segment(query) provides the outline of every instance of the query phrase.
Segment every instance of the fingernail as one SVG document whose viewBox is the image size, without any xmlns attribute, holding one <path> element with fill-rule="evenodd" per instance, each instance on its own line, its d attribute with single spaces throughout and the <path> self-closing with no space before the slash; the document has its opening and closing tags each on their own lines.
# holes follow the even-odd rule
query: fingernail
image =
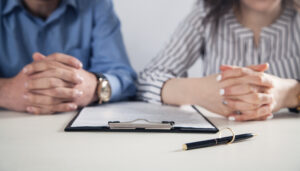
<svg viewBox="0 0 300 171">
<path fill-rule="evenodd" d="M 217 83 L 218 82 L 222 80 L 222 75 L 220 73 L 216 78 Z"/>
<path fill-rule="evenodd" d="M 224 89 L 220 89 L 219 92 L 219 93 L 222 97 L 225 93 L 225 90 Z"/>
<path fill-rule="evenodd" d="M 23 97 L 23 98 L 27 100 L 28 99 L 28 95 L 24 94 Z"/>
<path fill-rule="evenodd" d="M 269 116 L 268 115 L 267 120 L 270 120 L 274 118 L 274 115 L 273 114 Z"/>
<path fill-rule="evenodd" d="M 77 67 L 80 68 L 84 67 L 83 66 L 83 64 L 81 63 L 77 63 Z"/>
<path fill-rule="evenodd" d="M 27 112 L 32 113 L 34 112 L 32 107 L 28 107 L 26 108 Z"/>
<path fill-rule="evenodd" d="M 25 75 L 28 71 L 28 70 L 25 66 L 25 68 L 23 68 L 23 72 Z"/>
<path fill-rule="evenodd" d="M 69 104 L 70 109 L 73 110 L 77 109 L 77 105 L 73 104 Z"/>
<path fill-rule="evenodd" d="M 221 102 L 225 105 L 227 105 L 229 103 L 225 100 L 224 100 Z"/>
<path fill-rule="evenodd" d="M 231 121 L 235 121 L 236 120 L 235 117 L 231 116 L 227 118 L 229 119 L 227 120 Z"/>
</svg>

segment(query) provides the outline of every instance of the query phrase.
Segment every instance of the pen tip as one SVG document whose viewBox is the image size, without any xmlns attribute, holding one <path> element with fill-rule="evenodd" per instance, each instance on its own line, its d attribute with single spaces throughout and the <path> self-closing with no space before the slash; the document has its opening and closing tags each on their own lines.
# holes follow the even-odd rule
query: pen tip
<svg viewBox="0 0 300 171">
<path fill-rule="evenodd" d="M 185 144 L 183 144 L 182 148 L 183 150 L 187 150 L 187 145 Z"/>
<path fill-rule="evenodd" d="M 258 134 L 251 134 L 254 136 L 258 136 Z"/>
</svg>

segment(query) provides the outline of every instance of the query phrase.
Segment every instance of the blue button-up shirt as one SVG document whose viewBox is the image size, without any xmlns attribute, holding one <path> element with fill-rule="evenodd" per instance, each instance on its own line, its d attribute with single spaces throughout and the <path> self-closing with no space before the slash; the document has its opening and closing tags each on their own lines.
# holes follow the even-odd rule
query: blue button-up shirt
<svg viewBox="0 0 300 171">
<path fill-rule="evenodd" d="M 112 91 L 111 101 L 116 101 L 124 99 L 135 94 L 135 87 L 134 82 L 136 75 L 130 65 L 124 46 L 120 29 L 120 23 L 114 11 L 111 0 L 62 0 L 56 10 L 45 20 L 44 20 L 29 13 L 20 0 L 0 0 L 0 38 L 1 42 L 0 47 L 0 78 L 6 78 L 13 77 L 21 71 L 24 66 L 32 62 L 32 53 L 37 52 L 47 55 L 57 52 L 67 54 L 78 58 L 83 64 L 84 69 L 91 72 L 104 73 L 111 85 Z"/>
</svg>

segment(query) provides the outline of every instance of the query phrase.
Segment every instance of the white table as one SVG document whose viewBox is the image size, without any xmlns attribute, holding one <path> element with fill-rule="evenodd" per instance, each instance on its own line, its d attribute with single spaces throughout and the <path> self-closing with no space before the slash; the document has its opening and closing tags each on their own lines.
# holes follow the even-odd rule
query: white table
<svg viewBox="0 0 300 171">
<path fill-rule="evenodd" d="M 283 113 L 276 115 L 274 119 L 267 121 L 238 123 L 230 121 L 205 111 L 205 115 L 219 128 L 232 127 L 236 133 L 246 133 L 250 132 L 257 133 L 258 136 L 250 140 L 238 143 L 188 151 L 182 151 L 181 148 L 184 143 L 217 137 L 217 134 L 195 134 L 173 133 L 114 133 L 92 132 L 64 132 L 64 129 L 68 122 L 75 116 L 75 112 L 55 115 L 41 116 L 35 116 L 27 114 L 1 110 L 0 113 L 0 171 L 51 171 L 82 170 L 86 171 L 133 170 L 143 171 L 170 170 L 196 171 L 215 170 L 257 170 L 300 171 L 300 115 Z"/>
</svg>

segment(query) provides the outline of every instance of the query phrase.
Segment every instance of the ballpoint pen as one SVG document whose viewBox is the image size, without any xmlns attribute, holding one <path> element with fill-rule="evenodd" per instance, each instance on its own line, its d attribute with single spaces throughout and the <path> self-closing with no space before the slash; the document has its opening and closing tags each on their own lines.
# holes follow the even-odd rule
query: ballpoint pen
<svg viewBox="0 0 300 171">
<path fill-rule="evenodd" d="M 207 147 L 218 145 L 221 144 L 226 144 L 243 140 L 250 138 L 256 135 L 252 134 L 253 133 L 247 133 L 245 134 L 241 134 L 233 136 L 228 136 L 226 137 L 213 139 L 201 141 L 189 143 L 184 144 L 183 146 L 183 150 L 188 150 Z"/>
</svg>

